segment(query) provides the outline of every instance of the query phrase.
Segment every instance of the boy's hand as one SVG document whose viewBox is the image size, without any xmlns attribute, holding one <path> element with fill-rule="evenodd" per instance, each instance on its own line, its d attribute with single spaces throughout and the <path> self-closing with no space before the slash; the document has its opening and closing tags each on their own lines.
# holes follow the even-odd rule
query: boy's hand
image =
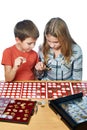
<svg viewBox="0 0 87 130">
<path fill-rule="evenodd" d="M 35 66 L 35 68 L 37 71 L 41 71 L 46 69 L 46 65 L 42 62 L 38 62 Z"/>
<path fill-rule="evenodd" d="M 17 57 L 19 58 L 16 58 L 14 63 L 14 67 L 18 67 L 22 64 L 26 62 L 26 58 L 22 57 Z"/>
</svg>

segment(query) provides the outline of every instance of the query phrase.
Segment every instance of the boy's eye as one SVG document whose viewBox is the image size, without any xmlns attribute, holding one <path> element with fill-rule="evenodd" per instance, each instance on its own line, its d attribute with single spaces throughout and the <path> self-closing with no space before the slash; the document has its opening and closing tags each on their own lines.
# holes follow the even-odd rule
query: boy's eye
<svg viewBox="0 0 87 130">
<path fill-rule="evenodd" d="M 29 45 L 36 44 L 34 43 L 26 43 Z"/>
<path fill-rule="evenodd" d="M 28 43 L 26 44 L 31 45 L 33 43 Z"/>
</svg>

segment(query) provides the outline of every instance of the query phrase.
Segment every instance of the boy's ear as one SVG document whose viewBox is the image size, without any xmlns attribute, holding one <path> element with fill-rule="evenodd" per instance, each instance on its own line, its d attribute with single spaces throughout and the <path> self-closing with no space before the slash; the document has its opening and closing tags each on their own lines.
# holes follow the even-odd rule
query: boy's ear
<svg viewBox="0 0 87 130">
<path fill-rule="evenodd" d="M 16 42 L 19 42 L 20 40 L 17 36 L 15 39 Z"/>
</svg>

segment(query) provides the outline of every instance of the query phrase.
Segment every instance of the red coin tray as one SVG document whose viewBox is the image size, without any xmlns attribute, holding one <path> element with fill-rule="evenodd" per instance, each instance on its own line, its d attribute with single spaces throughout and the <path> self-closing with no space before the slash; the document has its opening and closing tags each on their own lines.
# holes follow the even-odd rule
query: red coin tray
<svg viewBox="0 0 87 130">
<path fill-rule="evenodd" d="M 44 99 L 42 98 L 46 98 L 46 83 L 44 82 L 24 82 L 23 85 L 22 91 L 21 98 L 39 98 L 37 99 L 41 98 Z"/>
<path fill-rule="evenodd" d="M 22 100 L 17 100 L 5 98 L 0 98 L 0 107 L 4 107 L 3 108 L 0 114 L 0 121 L 12 122 L 17 123 L 28 124 L 31 117 L 34 111 L 34 106 L 35 108 L 36 101 L 32 101 Z"/>
<path fill-rule="evenodd" d="M 84 96 L 87 96 L 87 82 L 71 82 L 72 88 L 73 88 L 73 92 L 74 94 L 82 92 Z"/>
<path fill-rule="evenodd" d="M 11 98 L 16 98 L 14 99 L 23 98 L 43 98 L 41 99 L 46 98 L 46 82 L 14 82 L 10 83 L 6 82 L 0 82 L 0 96 L 4 98 L 4 97 Z"/>
<path fill-rule="evenodd" d="M 47 88 L 48 94 L 48 98 L 55 98 L 64 97 L 68 95 L 71 95 L 72 91 L 71 90 L 70 83 L 68 82 L 47 82 Z"/>
<path fill-rule="evenodd" d="M 0 82 L 0 95 L 1 97 L 5 97 L 10 98 L 8 97 L 13 98 L 21 98 L 21 94 L 20 96 L 22 89 L 22 82 L 16 82 L 12 83 L 4 82 Z"/>
<path fill-rule="evenodd" d="M 27 82 L 11 82 L 13 83 L 5 82 L 0 82 L 0 97 L 12 98 L 17 99 L 27 99 L 25 98 L 30 99 L 30 98 L 34 99 L 38 99 L 53 98 L 65 97 L 66 96 L 79 93 L 82 92 L 84 96 L 85 94 L 87 97 L 87 82 L 83 82 L 77 81 L 78 82 L 73 81 L 75 82 L 61 81 L 31 81 Z"/>
</svg>

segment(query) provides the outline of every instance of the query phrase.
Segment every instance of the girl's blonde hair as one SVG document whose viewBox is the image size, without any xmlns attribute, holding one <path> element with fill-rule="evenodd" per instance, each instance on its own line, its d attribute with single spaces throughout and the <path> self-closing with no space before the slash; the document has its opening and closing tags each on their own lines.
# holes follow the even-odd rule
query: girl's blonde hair
<svg viewBox="0 0 87 130">
<path fill-rule="evenodd" d="M 68 28 L 66 24 L 62 19 L 58 17 L 59 18 L 54 18 L 50 19 L 50 20 L 46 25 L 44 32 L 44 40 L 42 48 L 44 56 L 44 61 L 47 62 L 47 61 L 49 57 L 48 58 L 48 53 L 50 48 L 48 44 L 47 43 L 46 39 L 46 35 L 50 34 L 51 35 L 57 38 L 58 38 L 58 40 L 61 45 L 61 52 L 64 56 L 66 61 L 69 62 L 70 60 L 70 58 L 72 54 L 72 44 L 75 43 L 70 34 Z"/>
</svg>

